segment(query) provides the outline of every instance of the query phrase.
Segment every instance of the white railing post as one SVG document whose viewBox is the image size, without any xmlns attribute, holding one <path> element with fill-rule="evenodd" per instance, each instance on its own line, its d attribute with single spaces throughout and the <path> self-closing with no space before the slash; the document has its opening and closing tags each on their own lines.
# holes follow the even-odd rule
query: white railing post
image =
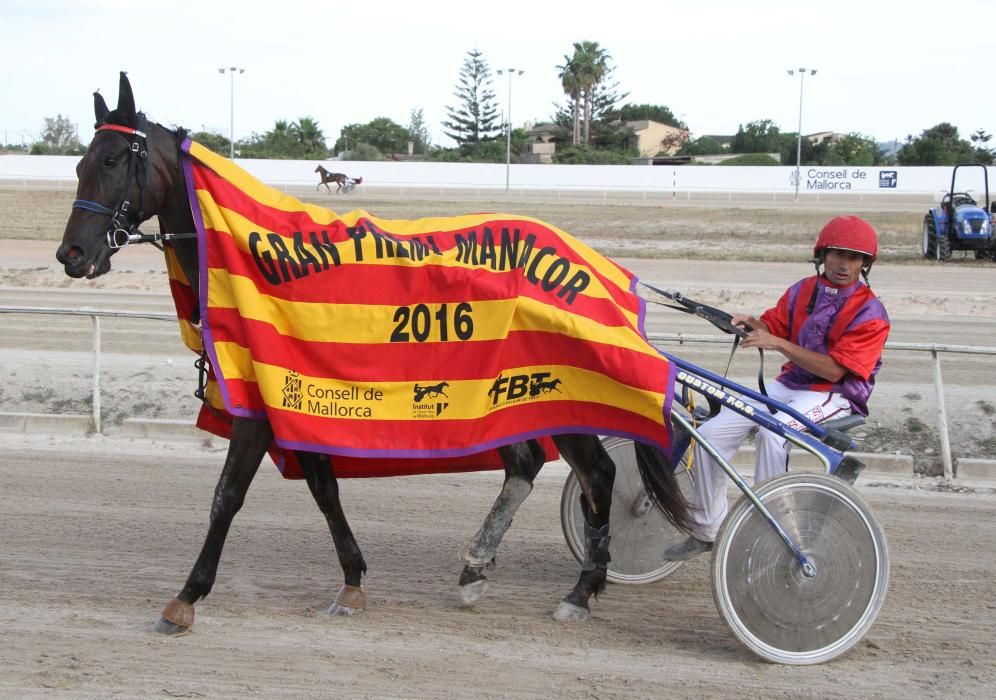
<svg viewBox="0 0 996 700">
<path fill-rule="evenodd" d="M 95 433 L 101 433 L 100 381 L 101 347 L 101 332 L 100 319 L 99 315 L 92 315 L 94 335 L 93 348 L 94 357 L 93 362 L 92 405 L 93 427 Z"/>
<path fill-rule="evenodd" d="M 110 310 L 12 306 L 0 306 L 0 314 L 9 313 L 81 316 L 85 315 L 92 318 L 94 332 L 93 347 L 94 352 L 93 369 L 93 427 L 96 432 L 101 432 L 100 403 L 101 328 L 100 317 L 143 318 L 176 322 L 175 314 L 165 313 L 116 311 Z M 940 344 L 910 343 L 889 341 L 885 346 L 886 350 L 931 352 L 933 365 L 933 380 L 938 408 L 937 413 L 945 480 L 953 478 L 953 464 L 949 437 L 939 356 L 941 352 L 996 356 L 996 347 Z M 651 342 L 676 342 L 680 344 L 697 342 L 726 344 L 730 342 L 727 336 L 682 334 L 651 332 L 646 335 Z"/>
<path fill-rule="evenodd" d="M 953 476 L 952 458 L 948 431 L 939 353 L 936 349 L 931 349 L 933 364 L 933 373 L 936 396 L 939 433 L 941 445 L 943 472 L 946 481 L 950 481 Z"/>
</svg>

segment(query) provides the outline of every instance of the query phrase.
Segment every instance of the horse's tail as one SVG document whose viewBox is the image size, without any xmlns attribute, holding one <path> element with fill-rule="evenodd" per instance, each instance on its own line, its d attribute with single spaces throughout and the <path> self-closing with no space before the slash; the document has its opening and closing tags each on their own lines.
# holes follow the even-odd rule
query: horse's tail
<svg viewBox="0 0 996 700">
<path fill-rule="evenodd" d="M 679 529 L 688 533 L 692 524 L 687 500 L 681 491 L 674 473 L 674 469 L 666 455 L 655 447 L 638 442 L 634 442 L 637 464 L 644 486 L 654 495 L 656 503 L 670 523 Z"/>
</svg>

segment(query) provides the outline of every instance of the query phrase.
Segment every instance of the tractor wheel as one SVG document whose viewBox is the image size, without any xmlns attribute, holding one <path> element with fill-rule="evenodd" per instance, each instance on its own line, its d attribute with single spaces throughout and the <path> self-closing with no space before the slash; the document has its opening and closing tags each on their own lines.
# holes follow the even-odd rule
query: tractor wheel
<svg viewBox="0 0 996 700">
<path fill-rule="evenodd" d="M 924 219 L 922 230 L 922 249 L 923 257 L 929 259 L 935 258 L 936 254 L 936 227 L 932 216 L 928 213 Z"/>
<path fill-rule="evenodd" d="M 940 261 L 948 261 L 951 257 L 951 244 L 947 235 L 944 235 L 936 237 L 936 259 Z"/>
<path fill-rule="evenodd" d="M 989 260 L 993 259 L 993 250 L 988 249 L 975 250 L 974 256 L 976 260 Z"/>
</svg>

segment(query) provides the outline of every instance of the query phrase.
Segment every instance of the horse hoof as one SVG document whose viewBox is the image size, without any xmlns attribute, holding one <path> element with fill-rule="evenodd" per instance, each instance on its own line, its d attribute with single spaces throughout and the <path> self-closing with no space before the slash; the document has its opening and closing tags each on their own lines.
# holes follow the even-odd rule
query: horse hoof
<svg viewBox="0 0 996 700">
<path fill-rule="evenodd" d="M 160 619 L 154 626 L 154 631 L 163 635 L 176 636 L 188 632 L 194 621 L 194 604 L 184 602 L 177 598 L 173 598 L 162 610 Z"/>
<path fill-rule="evenodd" d="M 461 602 L 463 606 L 468 607 L 474 605 L 486 591 L 488 587 L 488 582 L 486 578 L 482 578 L 461 586 L 460 589 Z"/>
<path fill-rule="evenodd" d="M 584 622 L 590 618 L 590 610 L 565 601 L 561 601 L 556 611 L 554 612 L 553 617 L 556 621 L 563 622 Z"/>
<path fill-rule="evenodd" d="M 154 625 L 153 628 L 153 632 L 166 636 L 178 636 L 186 634 L 190 632 L 190 628 L 180 625 L 178 625 L 161 617 Z"/>
<path fill-rule="evenodd" d="M 350 616 L 361 612 L 366 606 L 365 593 L 361 586 L 342 585 L 335 599 L 328 609 L 328 613 L 334 615 Z"/>
</svg>

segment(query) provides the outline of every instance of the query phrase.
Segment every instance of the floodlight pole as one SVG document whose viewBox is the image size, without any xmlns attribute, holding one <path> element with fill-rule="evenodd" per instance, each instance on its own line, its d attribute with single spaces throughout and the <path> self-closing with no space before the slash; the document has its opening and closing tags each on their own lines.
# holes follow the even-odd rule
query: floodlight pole
<svg viewBox="0 0 996 700">
<path fill-rule="evenodd" d="M 514 68 L 496 70 L 498 75 L 503 75 L 506 71 L 508 74 L 508 85 L 507 118 L 506 128 L 507 134 L 506 165 L 506 183 L 505 192 L 509 194 L 510 186 L 510 164 L 511 142 L 511 131 L 512 127 L 511 116 L 512 80 L 513 74 L 523 75 L 525 71 Z"/>
<path fill-rule="evenodd" d="M 795 187 L 795 200 L 797 201 L 799 197 L 799 190 L 801 178 L 800 168 L 801 164 L 802 117 L 803 101 L 803 87 L 804 79 L 807 69 L 800 66 L 798 70 L 800 81 L 799 114 L 797 141 L 797 157 Z M 815 75 L 817 72 L 816 68 L 809 70 L 810 75 Z M 796 71 L 789 69 L 787 72 L 790 76 L 795 74 Z"/>
<path fill-rule="evenodd" d="M 234 78 L 236 71 L 240 74 L 245 72 L 244 68 L 233 67 L 226 68 L 219 68 L 218 71 L 222 74 L 228 72 L 230 76 L 230 159 L 234 161 Z"/>
</svg>

